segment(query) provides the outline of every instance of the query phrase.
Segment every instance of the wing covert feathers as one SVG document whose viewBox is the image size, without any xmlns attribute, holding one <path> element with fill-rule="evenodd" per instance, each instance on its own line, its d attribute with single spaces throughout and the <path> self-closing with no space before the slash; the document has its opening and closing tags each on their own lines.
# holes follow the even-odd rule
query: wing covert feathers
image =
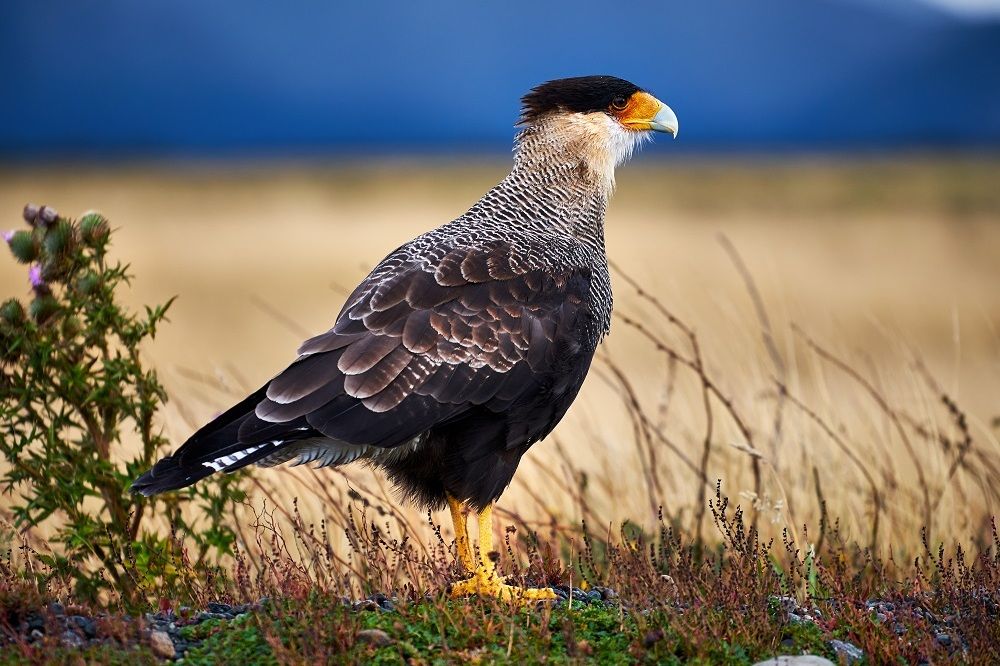
<svg viewBox="0 0 1000 666">
<path fill-rule="evenodd" d="M 359 451 L 401 445 L 479 405 L 499 413 L 514 403 L 535 396 L 553 366 L 557 336 L 573 331 L 588 297 L 591 276 L 587 269 L 545 269 L 517 256 L 508 243 L 496 242 L 474 247 L 432 247 L 421 261 L 405 260 L 405 246 L 382 262 L 351 294 L 332 329 L 303 342 L 296 361 L 259 390 L 197 432 L 178 452 L 160 462 L 133 486 L 137 492 L 152 493 L 189 484 L 218 469 L 229 471 L 257 461 L 269 464 L 291 459 L 299 452 L 333 462 L 350 459 Z M 323 453 L 313 442 L 326 439 L 354 448 Z"/>
</svg>

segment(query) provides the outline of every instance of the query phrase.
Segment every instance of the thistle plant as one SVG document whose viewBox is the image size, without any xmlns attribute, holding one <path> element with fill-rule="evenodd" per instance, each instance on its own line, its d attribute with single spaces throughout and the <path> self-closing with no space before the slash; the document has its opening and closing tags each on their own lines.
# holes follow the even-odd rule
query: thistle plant
<svg viewBox="0 0 1000 666">
<path fill-rule="evenodd" d="M 95 598 L 110 591 L 130 601 L 185 574 L 175 566 L 178 561 L 202 566 L 230 553 L 236 536 L 229 526 L 233 506 L 245 498 L 239 475 L 215 477 L 192 490 L 150 499 L 128 494 L 129 483 L 163 454 L 167 444 L 157 424 L 157 413 L 168 397 L 154 370 L 146 367 L 139 350 L 163 323 L 173 299 L 135 314 L 118 301 L 119 292 L 130 285 L 129 267 L 109 258 L 112 229 L 101 214 L 86 213 L 77 221 L 61 217 L 53 208 L 28 205 L 23 211 L 28 228 L 3 234 L 14 259 L 26 265 L 30 294 L 27 305 L 13 298 L 0 305 L 0 451 L 6 463 L 0 466 L 0 491 L 19 529 L 42 527 L 56 548 L 43 559 L 49 570 L 40 575 L 40 585 L 53 576 L 73 580 L 78 595 Z M 185 536 L 194 553 L 179 553 L 179 541 L 156 532 L 168 525 Z"/>
</svg>

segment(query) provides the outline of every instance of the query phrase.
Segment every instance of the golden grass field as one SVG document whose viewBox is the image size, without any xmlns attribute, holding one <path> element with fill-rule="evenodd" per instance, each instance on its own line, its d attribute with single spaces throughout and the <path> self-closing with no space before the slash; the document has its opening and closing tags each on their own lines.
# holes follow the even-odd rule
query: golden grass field
<svg viewBox="0 0 1000 666">
<path fill-rule="evenodd" d="M 753 451 L 717 396 L 708 396 L 712 418 L 706 420 L 704 383 L 682 360 L 694 358 L 688 339 L 617 275 L 615 307 L 683 357 L 673 365 L 629 320 L 617 320 L 578 402 L 554 435 L 531 450 L 499 506 L 531 524 L 555 517 L 568 524 L 587 518 L 592 529 L 606 530 L 627 519 L 651 527 L 662 504 L 666 518 L 692 531 L 707 492 L 698 471 L 708 440 L 705 479 L 745 505 L 753 504 L 752 460 L 759 456 L 761 525 L 765 532 L 819 522 L 821 496 L 830 518 L 839 518 L 846 534 L 866 544 L 877 516 L 877 544 L 911 552 L 919 547 L 920 527 L 931 517 L 932 540 L 984 538 L 1000 495 L 995 463 L 1000 453 L 1000 159 L 922 156 L 906 159 L 678 159 L 665 164 L 646 161 L 622 169 L 606 224 L 610 259 L 696 333 L 706 375 L 753 434 Z M 114 254 L 131 263 L 136 279 L 128 300 L 137 306 L 179 295 L 166 325 L 146 352 L 172 395 L 162 426 L 177 445 L 200 424 L 292 361 L 300 339 L 329 327 L 348 289 L 388 252 L 418 233 L 458 215 L 506 172 L 506 163 L 413 159 L 382 162 L 242 165 L 8 166 L 0 168 L 0 207 L 9 228 L 21 225 L 19 211 L 28 200 L 53 206 L 68 216 L 99 208 L 117 228 Z M 307 520 L 341 510 L 349 486 L 381 494 L 378 475 L 283 469 L 262 472 L 282 502 L 299 495 Z M 0 297 L 27 293 L 24 266 L 0 260 Z M 774 347 L 768 348 L 754 298 L 724 239 L 735 249 L 752 278 L 773 331 Z M 941 390 L 967 415 L 969 444 L 938 396 Z M 851 366 L 865 384 L 810 347 L 806 336 Z M 627 378 L 636 401 L 630 409 L 615 372 Z M 419 513 L 402 511 L 417 532 L 429 536 Z M 330 499 L 318 499 L 316 483 L 330 488 Z M 777 380 L 788 386 L 790 398 L 779 397 Z M 924 378 L 922 362 L 940 388 Z M 636 406 L 646 415 L 635 426 Z"/>
</svg>

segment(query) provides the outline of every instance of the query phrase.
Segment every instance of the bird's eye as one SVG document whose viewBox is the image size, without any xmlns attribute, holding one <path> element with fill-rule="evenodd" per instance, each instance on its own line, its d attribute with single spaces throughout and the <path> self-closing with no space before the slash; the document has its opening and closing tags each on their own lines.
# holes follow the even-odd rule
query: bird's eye
<svg viewBox="0 0 1000 666">
<path fill-rule="evenodd" d="M 616 110 L 623 110 L 627 107 L 628 101 L 625 97 L 621 96 L 617 96 L 612 99 L 611 103 L 611 107 Z"/>
</svg>

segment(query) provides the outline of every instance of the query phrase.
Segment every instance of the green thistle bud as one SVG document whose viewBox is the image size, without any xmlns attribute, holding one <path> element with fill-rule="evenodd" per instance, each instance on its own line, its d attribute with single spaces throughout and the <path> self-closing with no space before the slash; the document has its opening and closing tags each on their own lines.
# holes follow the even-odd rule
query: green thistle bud
<svg viewBox="0 0 1000 666">
<path fill-rule="evenodd" d="M 73 226 L 65 220 L 61 220 L 48 229 L 43 242 L 43 246 L 46 252 L 53 256 L 57 256 L 70 251 L 75 243 L 74 230 Z"/>
<path fill-rule="evenodd" d="M 100 284 L 100 278 L 94 271 L 88 270 L 78 278 L 76 285 L 76 290 L 80 295 L 87 296 L 95 292 Z"/>
<path fill-rule="evenodd" d="M 79 335 L 82 329 L 79 319 L 73 316 L 70 316 L 63 319 L 61 328 L 61 332 L 64 339 L 71 340 L 75 338 Z"/>
<path fill-rule="evenodd" d="M 44 324 L 53 318 L 59 312 L 59 305 L 55 298 L 50 295 L 43 295 L 35 298 L 29 305 L 29 315 L 37 324 Z"/>
<path fill-rule="evenodd" d="M 107 239 L 110 232 L 110 228 L 107 221 L 101 214 L 94 212 L 88 212 L 80 219 L 79 226 L 82 239 L 88 245 L 92 247 L 97 247 L 103 244 Z"/>
<path fill-rule="evenodd" d="M 13 298 L 4 302 L 0 307 L 0 320 L 13 326 L 17 326 L 23 323 L 25 318 L 25 311 L 23 306 L 19 300 Z"/>
<path fill-rule="evenodd" d="M 9 248 L 16 259 L 22 263 L 28 263 L 35 260 L 38 255 L 38 248 L 30 232 L 21 230 L 12 234 L 8 241 Z"/>
</svg>

